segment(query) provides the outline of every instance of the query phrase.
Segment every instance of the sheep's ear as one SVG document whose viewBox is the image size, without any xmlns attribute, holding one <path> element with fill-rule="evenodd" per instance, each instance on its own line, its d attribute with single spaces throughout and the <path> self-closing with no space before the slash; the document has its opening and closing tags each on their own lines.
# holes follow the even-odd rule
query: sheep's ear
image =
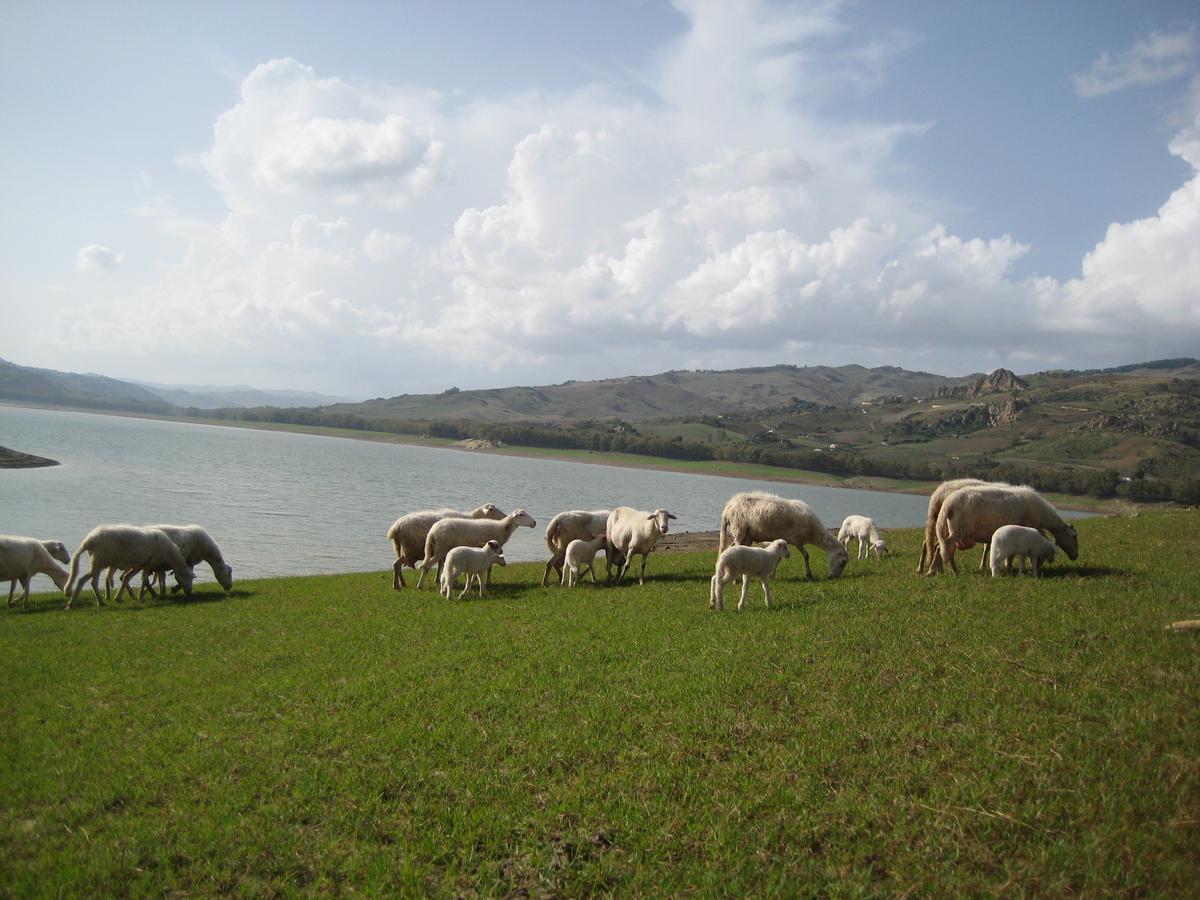
<svg viewBox="0 0 1200 900">
<path fill-rule="evenodd" d="M 668 513 L 667 516 L 668 519 L 673 520 L 677 519 L 677 516 L 673 514 Z"/>
<path fill-rule="evenodd" d="M 656 514 L 652 513 L 646 516 L 647 520 L 654 520 L 657 518 Z"/>
</svg>

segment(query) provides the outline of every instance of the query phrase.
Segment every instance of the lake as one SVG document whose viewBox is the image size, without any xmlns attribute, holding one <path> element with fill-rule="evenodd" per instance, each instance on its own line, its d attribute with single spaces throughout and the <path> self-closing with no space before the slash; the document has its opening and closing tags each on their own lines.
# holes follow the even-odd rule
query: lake
<svg viewBox="0 0 1200 900">
<path fill-rule="evenodd" d="M 571 508 L 664 507 L 676 514 L 678 531 L 716 530 L 723 505 L 734 492 L 763 489 L 809 502 L 827 525 L 836 527 L 848 513 L 871 515 L 882 528 L 922 525 L 927 497 L 644 470 L 364 441 L 351 439 L 0 405 L 0 445 L 61 461 L 64 465 L 40 469 L 0 470 L 0 532 L 63 540 L 72 550 L 97 523 L 200 523 L 210 531 L 240 578 L 389 569 L 395 556 L 385 533 L 392 522 L 405 512 L 432 507 L 470 508 L 491 500 L 506 512 L 523 505 L 539 523 L 536 529 L 519 528 L 505 548 L 512 561 L 545 560 L 544 528 L 556 512 Z M 207 565 L 196 569 L 199 580 L 213 580 Z"/>
</svg>

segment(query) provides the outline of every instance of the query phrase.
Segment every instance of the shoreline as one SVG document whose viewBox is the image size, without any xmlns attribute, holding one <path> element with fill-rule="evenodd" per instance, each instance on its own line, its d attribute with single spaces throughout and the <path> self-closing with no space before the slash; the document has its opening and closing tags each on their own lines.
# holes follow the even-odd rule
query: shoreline
<svg viewBox="0 0 1200 900">
<path fill-rule="evenodd" d="M 59 461 L 19 451 L 6 447 L 0 446 L 0 469 L 22 469 L 52 467 L 62 465 Z"/>
<path fill-rule="evenodd" d="M 201 417 L 173 416 L 134 412 L 36 404 L 0 399 L 0 406 L 91 414 L 177 423 L 269 431 L 281 431 L 327 437 L 415 446 L 477 454 L 488 454 L 635 469 L 705 475 L 727 478 L 923 496 L 930 495 L 937 482 L 910 482 L 873 476 L 842 477 L 806 470 L 791 470 L 751 463 L 671 460 L 666 458 L 583 450 L 560 450 L 549 448 L 509 446 L 485 449 L 467 449 L 451 439 L 397 434 L 389 432 L 282 423 L 252 422 Z M 1055 505 L 1065 509 L 1102 515 L 1126 514 L 1141 507 L 1118 499 L 1101 499 L 1046 493 Z"/>
</svg>

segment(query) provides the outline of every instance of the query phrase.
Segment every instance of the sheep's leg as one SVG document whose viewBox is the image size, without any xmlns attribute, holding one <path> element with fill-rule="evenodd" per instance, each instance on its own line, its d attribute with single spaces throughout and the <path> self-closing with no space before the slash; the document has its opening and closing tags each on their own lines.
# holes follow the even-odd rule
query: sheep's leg
<svg viewBox="0 0 1200 900">
<path fill-rule="evenodd" d="M 393 589 L 398 591 L 406 586 L 402 571 L 404 564 L 403 558 L 397 558 L 393 566 L 394 577 L 393 582 Z"/>
<path fill-rule="evenodd" d="M 115 581 L 116 567 L 110 566 L 106 572 L 105 585 L 105 597 L 106 601 L 112 599 L 112 593 Z"/>
<path fill-rule="evenodd" d="M 7 606 L 11 608 L 13 605 L 13 598 L 17 582 L 15 578 L 14 580 L 10 582 L 10 590 L 8 598 Z"/>
<path fill-rule="evenodd" d="M 642 557 L 639 579 L 639 585 L 644 585 L 645 570 L 648 558 L 648 554 L 643 552 Z"/>
<path fill-rule="evenodd" d="M 31 573 L 24 573 L 19 579 L 23 589 L 23 593 L 21 602 L 24 607 L 28 607 L 30 595 L 30 591 Z M 11 589 L 10 591 L 10 599 L 11 597 Z"/>
<path fill-rule="evenodd" d="M 805 577 L 807 581 L 814 581 L 815 577 L 811 571 L 809 554 L 803 545 L 800 545 L 798 549 L 802 556 L 805 564 L 806 575 Z"/>
<path fill-rule="evenodd" d="M 90 571 L 80 577 L 76 584 L 73 592 L 69 597 L 64 609 L 69 610 L 77 599 L 82 591 L 85 581 L 91 575 Z"/>
<path fill-rule="evenodd" d="M 435 564 L 432 557 L 422 560 L 414 567 L 420 570 L 421 573 L 415 588 L 418 590 L 422 587 L 424 579 L 430 568 L 433 568 Z M 438 578 L 439 582 L 441 573 L 439 566 Z"/>
<path fill-rule="evenodd" d="M 593 560 L 588 566 L 588 571 L 590 571 L 592 579 L 594 585 L 597 584 L 596 574 L 594 568 L 594 557 Z M 582 572 L 581 577 L 582 579 Z"/>
<path fill-rule="evenodd" d="M 980 563 L 979 572 L 984 573 L 986 569 L 987 562 L 990 557 L 990 539 L 983 543 L 983 556 Z"/>
<path fill-rule="evenodd" d="M 748 596 L 750 577 L 748 574 L 743 574 L 740 597 L 738 605 L 738 612 L 743 611 L 746 605 Z"/>
<path fill-rule="evenodd" d="M 918 574 L 924 573 L 927 560 L 929 556 L 928 539 L 926 538 L 922 544 L 917 571 Z"/>
<path fill-rule="evenodd" d="M 98 608 L 103 605 L 100 596 L 99 583 L 100 572 L 98 568 L 92 575 L 91 579 L 91 583 Z"/>
<path fill-rule="evenodd" d="M 122 596 L 127 590 L 131 599 L 133 599 L 132 580 L 136 575 L 138 570 L 134 569 L 129 569 L 122 578 L 116 597 L 119 602 Z"/>
<path fill-rule="evenodd" d="M 1030 561 L 1033 577 L 1038 577 L 1039 573 L 1040 556 L 1036 555 L 1030 557 Z"/>
<path fill-rule="evenodd" d="M 710 585 L 710 608 L 718 610 L 723 610 L 723 596 L 725 584 L 719 572 L 712 577 Z"/>
<path fill-rule="evenodd" d="M 492 582 L 492 570 L 493 566 L 489 565 L 486 571 L 486 582 L 488 587 L 490 587 Z"/>
<path fill-rule="evenodd" d="M 484 587 L 483 580 L 477 575 L 475 580 L 477 584 L 478 589 L 478 593 L 479 599 L 483 599 Z M 490 566 L 488 572 L 490 577 L 490 571 L 491 567 Z M 490 585 L 490 579 L 489 581 L 489 587 Z"/>
<path fill-rule="evenodd" d="M 541 586 L 545 587 L 552 569 L 560 576 L 560 585 L 564 574 L 565 550 L 560 551 L 556 551 L 552 557 L 546 563 Z"/>
<path fill-rule="evenodd" d="M 764 592 L 765 607 L 770 608 L 771 607 L 773 600 L 770 588 L 769 578 L 762 578 L 762 584 Z"/>
</svg>

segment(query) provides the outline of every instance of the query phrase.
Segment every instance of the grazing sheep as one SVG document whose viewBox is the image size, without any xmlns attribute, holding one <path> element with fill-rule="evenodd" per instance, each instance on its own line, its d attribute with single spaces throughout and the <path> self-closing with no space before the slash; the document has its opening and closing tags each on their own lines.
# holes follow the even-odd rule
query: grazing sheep
<svg viewBox="0 0 1200 900">
<path fill-rule="evenodd" d="M 22 604 L 28 606 L 30 594 L 30 581 L 35 574 L 47 574 L 61 590 L 66 583 L 68 572 L 59 562 L 69 563 L 70 556 L 64 545 L 57 541 L 44 541 L 20 536 L 0 535 L 0 581 L 11 581 L 7 606 L 12 607 L 16 584 L 20 583 L 23 589 Z"/>
<path fill-rule="evenodd" d="M 99 576 L 110 566 L 126 571 L 117 596 L 118 601 L 126 590 L 130 590 L 129 582 L 137 572 L 172 569 L 186 596 L 190 596 L 194 579 L 192 570 L 175 544 L 166 534 L 159 530 L 128 525 L 101 525 L 92 530 L 84 539 L 72 558 L 69 575 L 64 591 L 69 598 L 65 608 L 69 610 L 90 577 L 97 605 L 102 605 L 98 588 Z M 90 556 L 90 570 L 76 580 L 81 558 L 85 552 Z"/>
<path fill-rule="evenodd" d="M 1050 503 L 1033 489 L 1026 486 L 983 485 L 961 488 L 948 496 L 942 504 L 936 525 L 936 533 L 941 557 L 956 575 L 959 572 L 953 558 L 957 550 L 970 548 L 976 543 L 990 541 L 994 532 L 1005 525 L 1021 525 L 1050 533 L 1072 561 L 1078 556 L 1078 538 L 1076 530 L 1062 519 Z"/>
<path fill-rule="evenodd" d="M 807 580 L 814 580 L 805 544 L 812 544 L 821 548 L 827 555 L 830 578 L 837 578 L 850 560 L 848 551 L 822 523 L 808 504 L 799 500 L 789 500 L 767 492 L 747 492 L 734 495 L 725 505 L 721 520 L 719 553 L 733 545 L 745 545 L 782 539 L 798 549 L 804 560 Z"/>
<path fill-rule="evenodd" d="M 765 604 L 769 609 L 772 599 L 769 583 L 782 559 L 789 557 L 788 542 L 783 539 L 774 540 L 766 549 L 750 546 L 732 546 L 724 550 L 718 558 L 710 586 L 709 608 L 723 610 L 723 596 L 726 585 L 740 575 L 742 579 L 742 587 L 738 610 L 742 611 L 746 605 L 751 575 L 759 578 L 763 587 Z"/>
<path fill-rule="evenodd" d="M 399 590 L 406 586 L 402 572 L 404 566 L 416 569 L 417 563 L 422 559 L 426 540 L 430 528 L 437 522 L 446 518 L 457 518 L 498 520 L 504 518 L 504 513 L 490 502 L 469 511 L 460 511 L 452 509 L 423 510 L 409 513 L 396 520 L 388 530 L 387 537 L 392 541 L 397 559 L 393 566 L 394 573 L 393 588 Z"/>
<path fill-rule="evenodd" d="M 618 507 L 610 514 L 606 528 L 606 569 L 608 581 L 612 579 L 612 564 L 618 563 L 618 582 L 624 577 L 635 554 L 640 554 L 642 558 L 638 584 L 643 584 L 647 559 L 661 535 L 668 533 L 669 521 L 678 517 L 661 508 L 648 512 L 627 507 Z"/>
<path fill-rule="evenodd" d="M 232 567 L 227 564 L 218 545 L 203 527 L 195 524 L 183 525 L 156 524 L 144 526 L 164 532 L 179 548 L 190 568 L 202 562 L 208 564 L 221 587 L 227 592 L 232 589 Z M 157 575 L 164 597 L 166 593 L 165 568 L 155 573 L 143 573 L 143 591 L 148 587 L 152 596 L 156 596 L 153 587 L 153 577 Z M 108 592 L 112 589 L 114 569 L 109 568 L 106 584 Z M 180 589 L 177 584 L 172 591 Z M 143 593 L 139 590 L 139 599 Z"/>
<path fill-rule="evenodd" d="M 462 546 L 455 547 L 447 553 L 440 575 L 441 591 L 447 600 L 455 586 L 459 573 L 466 575 L 464 589 L 457 599 L 462 599 L 469 590 L 473 579 L 478 582 L 480 599 L 483 595 L 483 575 L 489 572 L 493 563 L 504 567 L 506 563 L 499 541 L 490 540 L 481 548 Z"/>
<path fill-rule="evenodd" d="M 972 478 L 961 478 L 943 482 L 932 492 L 929 502 L 924 540 L 917 570 L 918 573 L 934 574 L 943 570 L 943 563 L 939 551 L 936 535 L 936 523 L 942 504 L 951 493 L 964 487 L 994 485 L 1003 487 L 1011 486 L 1004 482 L 989 482 Z M 987 564 L 988 556 L 986 549 L 980 566 L 981 572 Z"/>
<path fill-rule="evenodd" d="M 1032 571 L 1033 576 L 1037 577 L 1041 563 L 1054 563 L 1056 556 L 1055 545 L 1035 529 L 1017 525 L 1006 525 L 996 530 L 992 536 L 990 551 L 990 567 L 992 576 L 1012 573 L 1012 562 L 1014 558 L 1018 559 L 1017 571 Z"/>
<path fill-rule="evenodd" d="M 456 547 L 463 546 L 480 548 L 493 539 L 502 547 L 518 526 L 535 527 L 537 522 L 521 507 L 497 521 L 451 518 L 440 520 L 431 527 L 427 536 L 424 551 L 424 558 L 415 566 L 421 570 L 417 585 L 419 590 L 428 571 L 435 566 L 442 567 L 447 554 Z M 490 569 L 487 580 L 490 585 Z"/>
<path fill-rule="evenodd" d="M 555 515 L 547 527 L 545 535 L 546 546 L 551 551 L 551 558 L 546 563 L 541 586 L 546 586 L 551 569 L 555 570 L 562 583 L 564 572 L 564 558 L 567 547 L 574 540 L 590 541 L 605 534 L 610 510 L 570 510 Z"/>
<path fill-rule="evenodd" d="M 577 586 L 585 572 L 591 572 L 593 583 L 597 581 L 594 569 L 594 558 L 597 552 L 605 548 L 607 539 L 606 534 L 602 533 L 590 540 L 574 539 L 566 546 L 560 583 L 568 587 Z"/>
<path fill-rule="evenodd" d="M 864 516 L 852 515 L 846 517 L 841 524 L 837 537 L 840 542 L 849 550 L 849 544 L 852 539 L 857 539 L 858 547 L 856 558 L 861 559 L 868 558 L 872 550 L 879 559 L 887 552 L 886 543 L 882 537 L 873 519 Z"/>
</svg>

